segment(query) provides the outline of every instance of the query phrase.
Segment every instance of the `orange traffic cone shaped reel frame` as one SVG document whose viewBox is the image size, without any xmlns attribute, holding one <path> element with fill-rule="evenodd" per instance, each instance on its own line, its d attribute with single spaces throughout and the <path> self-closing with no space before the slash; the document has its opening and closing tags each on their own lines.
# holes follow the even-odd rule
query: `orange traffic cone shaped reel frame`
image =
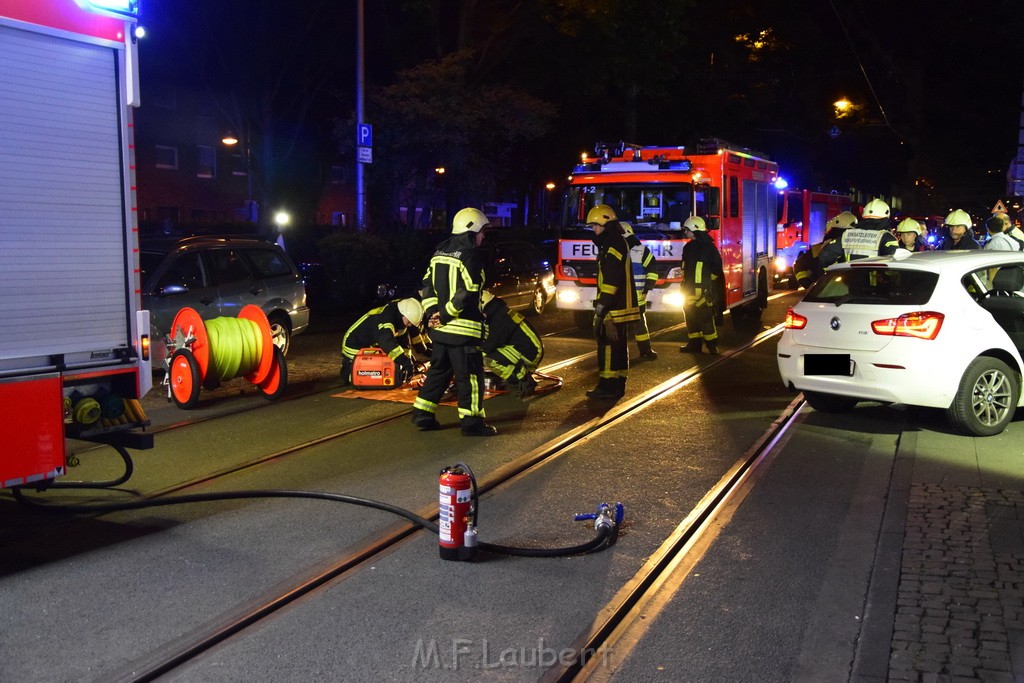
<svg viewBox="0 0 1024 683">
<path fill-rule="evenodd" d="M 287 383 L 287 368 L 283 352 L 273 344 L 269 322 L 261 309 L 253 305 L 246 305 L 236 318 L 216 318 L 206 321 L 192 308 L 182 308 L 172 322 L 169 337 L 169 347 L 174 349 L 168 360 L 168 398 L 182 408 L 188 409 L 196 406 L 201 386 L 213 387 L 224 381 L 240 376 L 258 387 L 265 398 L 272 401 L 282 395 Z"/>
</svg>

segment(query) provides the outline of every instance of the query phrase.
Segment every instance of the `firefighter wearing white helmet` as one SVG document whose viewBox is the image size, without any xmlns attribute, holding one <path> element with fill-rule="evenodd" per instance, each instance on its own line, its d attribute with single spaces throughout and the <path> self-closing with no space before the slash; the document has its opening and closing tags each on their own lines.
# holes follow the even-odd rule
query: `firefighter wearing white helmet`
<svg viewBox="0 0 1024 683">
<path fill-rule="evenodd" d="M 874 256 L 881 256 L 894 254 L 899 245 L 891 231 L 890 206 L 881 199 L 873 199 L 865 205 L 861 218 L 855 225 L 845 229 L 837 228 L 830 231 L 830 236 L 819 253 L 818 263 L 821 268 L 826 268 L 832 264 Z"/>
<path fill-rule="evenodd" d="M 897 225 L 895 230 L 900 248 L 913 252 L 927 251 L 928 247 L 923 237 L 924 233 L 924 227 L 915 219 L 908 217 L 901 220 Z"/>
<path fill-rule="evenodd" d="M 959 209 L 955 209 L 948 214 L 944 222 L 948 232 L 939 246 L 938 250 L 977 250 L 982 248 L 975 238 L 972 229 L 973 221 L 966 211 Z"/>
<path fill-rule="evenodd" d="M 793 264 L 795 277 L 799 287 L 807 289 L 823 274 L 824 269 L 820 264 L 818 259 L 821 251 L 826 244 L 839 239 L 844 231 L 857 225 L 857 218 L 851 211 L 843 211 L 829 219 L 826 224 L 822 241 L 812 245 L 807 249 L 799 253 Z"/>
<path fill-rule="evenodd" d="M 454 375 L 458 399 L 458 413 L 463 436 L 492 436 L 497 431 L 485 422 L 483 357 L 479 346 L 487 335 L 481 300 L 484 282 L 483 268 L 477 249 L 490 222 L 482 211 L 471 207 L 460 210 L 453 218 L 452 236 L 437 246 L 423 278 L 421 294 L 425 315 L 429 321 L 432 350 L 429 369 L 420 392 L 414 402 L 412 421 L 420 430 L 436 430 L 441 426 L 435 416 L 438 406 Z"/>
<path fill-rule="evenodd" d="M 640 317 L 635 326 L 635 337 L 638 344 L 640 361 L 651 361 L 656 360 L 658 356 L 652 346 L 650 333 L 645 314 L 646 308 L 647 294 L 657 285 L 658 275 L 655 259 L 651 251 L 635 234 L 630 224 L 626 222 L 619 222 L 624 230 L 624 235 L 629 251 L 632 268 L 634 285 L 637 290 L 638 304 L 640 311 Z"/>
<path fill-rule="evenodd" d="M 427 339 L 421 334 L 420 327 L 423 317 L 423 309 L 420 301 L 414 298 L 393 300 L 366 313 L 350 326 L 343 337 L 341 374 L 343 383 L 350 383 L 353 361 L 362 349 L 374 347 L 381 349 L 394 362 L 402 380 L 396 384 L 400 385 L 414 374 L 414 364 L 409 354 L 411 349 L 425 350 Z"/>
<path fill-rule="evenodd" d="M 541 339 L 532 326 L 521 314 L 510 310 L 503 300 L 485 291 L 482 298 L 489 333 L 482 346 L 485 359 L 494 373 L 504 380 L 506 388 L 509 392 L 521 398 L 530 395 L 536 387 L 537 383 L 532 374 L 539 367 L 544 351 Z"/>
<path fill-rule="evenodd" d="M 629 364 L 628 343 L 627 338 L 630 324 L 639 320 L 640 314 L 637 293 L 634 283 L 630 250 L 624 238 L 624 230 L 611 207 L 599 203 L 588 212 L 587 222 L 595 234 L 593 240 L 597 249 L 597 298 L 594 311 L 593 328 L 598 350 L 598 385 L 587 393 L 587 397 L 593 399 L 616 400 L 624 395 Z"/>
<path fill-rule="evenodd" d="M 715 319 L 720 302 L 719 289 L 724 280 L 722 258 L 707 230 L 705 220 L 698 216 L 690 216 L 683 224 L 684 236 L 690 238 L 682 250 L 684 310 L 688 341 L 686 345 L 679 347 L 682 353 L 699 353 L 705 344 L 709 355 L 719 355 L 717 329 Z"/>
</svg>

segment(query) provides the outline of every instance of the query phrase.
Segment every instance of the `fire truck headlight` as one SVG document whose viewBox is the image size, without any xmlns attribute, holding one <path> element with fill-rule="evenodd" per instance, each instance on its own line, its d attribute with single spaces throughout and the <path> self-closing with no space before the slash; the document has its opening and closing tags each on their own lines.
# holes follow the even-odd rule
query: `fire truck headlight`
<svg viewBox="0 0 1024 683">
<path fill-rule="evenodd" d="M 683 276 L 683 271 L 681 267 L 674 267 L 667 273 L 666 279 L 671 280 L 681 280 Z"/>
<path fill-rule="evenodd" d="M 780 272 L 784 272 L 788 269 L 788 265 L 785 258 L 781 256 L 775 257 L 774 263 L 775 269 Z"/>
<path fill-rule="evenodd" d="M 580 293 L 574 290 L 563 289 L 557 292 L 557 300 L 564 303 L 574 303 L 580 300 Z"/>
<path fill-rule="evenodd" d="M 671 292 L 666 292 L 662 297 L 661 301 L 664 306 L 677 309 L 682 309 L 685 303 L 685 298 L 682 292 L 678 291 L 673 291 Z"/>
</svg>

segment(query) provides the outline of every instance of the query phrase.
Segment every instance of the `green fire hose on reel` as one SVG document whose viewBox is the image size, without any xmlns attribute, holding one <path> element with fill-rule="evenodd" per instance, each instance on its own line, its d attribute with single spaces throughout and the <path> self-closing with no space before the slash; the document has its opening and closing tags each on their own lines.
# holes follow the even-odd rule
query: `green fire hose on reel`
<svg viewBox="0 0 1024 683">
<path fill-rule="evenodd" d="M 246 305 L 236 318 L 222 317 L 204 321 L 196 311 L 190 308 L 181 309 L 175 317 L 168 338 L 168 371 L 164 381 L 168 386 L 168 399 L 185 409 L 194 407 L 198 400 L 200 387 L 214 388 L 222 382 L 241 376 L 258 387 L 266 399 L 273 400 L 280 396 L 287 384 L 287 369 L 283 353 L 272 341 L 269 320 L 258 306 Z"/>
</svg>

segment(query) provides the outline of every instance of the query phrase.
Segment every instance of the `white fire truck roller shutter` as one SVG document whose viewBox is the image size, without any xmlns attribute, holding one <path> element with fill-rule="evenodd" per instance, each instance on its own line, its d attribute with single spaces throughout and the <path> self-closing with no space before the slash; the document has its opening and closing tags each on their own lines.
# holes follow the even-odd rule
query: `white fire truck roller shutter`
<svg viewBox="0 0 1024 683">
<path fill-rule="evenodd" d="M 68 363 L 102 361 L 111 349 L 128 345 L 130 338 L 127 290 L 125 188 L 118 84 L 118 56 L 115 49 L 0 25 L 0 179 L 0 340 L 0 371 L 40 362 L 43 354 L 60 354 Z"/>
</svg>

